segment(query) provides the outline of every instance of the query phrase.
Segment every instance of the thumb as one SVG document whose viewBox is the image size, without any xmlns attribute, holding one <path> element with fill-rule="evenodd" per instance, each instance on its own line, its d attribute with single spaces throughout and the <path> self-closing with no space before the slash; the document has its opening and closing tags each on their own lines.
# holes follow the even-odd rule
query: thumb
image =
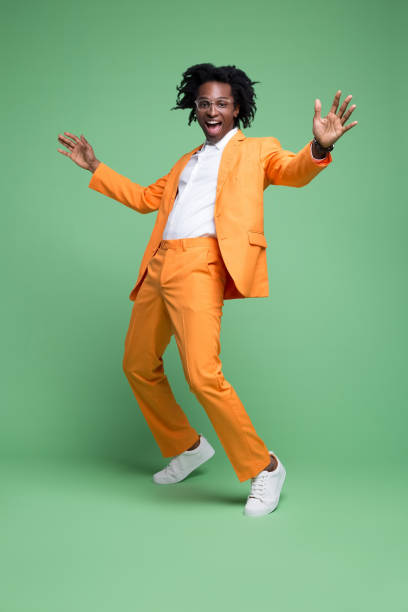
<svg viewBox="0 0 408 612">
<path fill-rule="evenodd" d="M 320 119 L 321 117 L 321 102 L 319 99 L 315 99 L 314 110 L 315 108 L 315 113 L 314 118 L 316 119 Z"/>
</svg>

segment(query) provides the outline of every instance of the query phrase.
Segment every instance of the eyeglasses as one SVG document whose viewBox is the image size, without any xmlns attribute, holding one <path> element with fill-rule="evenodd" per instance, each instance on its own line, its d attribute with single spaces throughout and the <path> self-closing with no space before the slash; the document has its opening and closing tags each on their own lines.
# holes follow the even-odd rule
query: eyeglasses
<svg viewBox="0 0 408 612">
<path fill-rule="evenodd" d="M 234 104 L 234 102 L 223 99 L 219 99 L 215 101 L 212 101 L 208 99 L 198 99 L 200 100 L 195 100 L 195 103 L 198 110 L 203 111 L 207 110 L 210 108 L 212 104 L 214 104 L 217 110 L 223 110 L 229 106 L 227 105 Z"/>
</svg>

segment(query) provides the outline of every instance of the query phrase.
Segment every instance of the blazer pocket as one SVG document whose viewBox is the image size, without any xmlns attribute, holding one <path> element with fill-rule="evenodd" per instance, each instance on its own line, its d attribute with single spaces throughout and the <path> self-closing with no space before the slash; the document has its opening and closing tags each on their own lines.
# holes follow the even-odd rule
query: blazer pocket
<svg viewBox="0 0 408 612">
<path fill-rule="evenodd" d="M 265 237 L 263 233 L 260 232 L 248 231 L 248 235 L 249 243 L 252 244 L 264 247 L 267 247 L 267 242 Z"/>
</svg>

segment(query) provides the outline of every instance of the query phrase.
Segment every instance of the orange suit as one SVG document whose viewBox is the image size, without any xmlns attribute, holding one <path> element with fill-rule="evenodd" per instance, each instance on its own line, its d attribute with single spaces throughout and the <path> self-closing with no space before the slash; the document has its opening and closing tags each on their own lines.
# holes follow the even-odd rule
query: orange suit
<svg viewBox="0 0 408 612">
<path fill-rule="evenodd" d="M 123 367 L 136 398 L 163 456 L 174 456 L 189 448 L 199 436 L 177 403 L 164 373 L 162 355 L 174 333 L 187 382 L 208 415 L 240 481 L 256 476 L 271 461 L 267 447 L 257 434 L 242 404 L 233 388 L 223 375 L 219 358 L 220 348 L 219 339 L 223 300 L 248 297 L 265 297 L 269 294 L 266 253 L 267 242 L 264 234 L 263 215 L 263 190 L 271 184 L 299 187 L 307 184 L 332 161 L 330 153 L 322 162 L 312 159 L 309 143 L 296 154 L 284 150 L 275 137 L 247 138 L 239 129 L 226 145 L 219 166 L 214 214 L 217 237 L 202 237 L 162 241 L 162 234 L 175 199 L 180 175 L 191 156 L 201 145 L 179 159 L 168 174 L 147 187 L 143 187 L 120 174 L 101 162 L 93 174 L 88 186 L 142 213 L 158 211 L 155 225 L 143 256 L 136 283 L 130 295 L 134 303 L 125 344 Z"/>
</svg>

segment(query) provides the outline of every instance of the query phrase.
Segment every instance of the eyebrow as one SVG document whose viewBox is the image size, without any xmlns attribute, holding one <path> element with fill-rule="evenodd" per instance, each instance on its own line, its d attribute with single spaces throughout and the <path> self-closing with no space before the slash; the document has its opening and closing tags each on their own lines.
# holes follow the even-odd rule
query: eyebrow
<svg viewBox="0 0 408 612">
<path fill-rule="evenodd" d="M 219 100 L 223 99 L 227 100 L 230 99 L 226 96 L 222 96 L 215 99 Z M 209 98 L 201 96 L 197 99 L 202 100 L 209 100 Z"/>
</svg>

